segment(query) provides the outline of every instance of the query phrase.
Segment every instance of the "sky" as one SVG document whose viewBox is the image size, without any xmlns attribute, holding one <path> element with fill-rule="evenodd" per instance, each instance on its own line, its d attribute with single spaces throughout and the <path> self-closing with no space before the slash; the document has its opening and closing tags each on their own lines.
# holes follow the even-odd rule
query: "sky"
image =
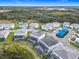
<svg viewBox="0 0 79 59">
<path fill-rule="evenodd" d="M 79 0 L 0 0 L 0 6 L 79 6 Z"/>
</svg>

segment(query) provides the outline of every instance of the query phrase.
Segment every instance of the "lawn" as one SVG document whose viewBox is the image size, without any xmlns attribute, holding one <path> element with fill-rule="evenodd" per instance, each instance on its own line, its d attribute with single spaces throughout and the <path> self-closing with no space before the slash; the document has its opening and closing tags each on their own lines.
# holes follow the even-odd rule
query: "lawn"
<svg viewBox="0 0 79 59">
<path fill-rule="evenodd" d="M 4 42 L 2 46 L 1 44 L 2 48 L 0 48 L 1 49 L 5 52 L 2 53 L 4 54 L 0 56 L 1 59 L 42 59 L 42 56 L 41 58 L 33 48 L 31 44 L 25 41 L 12 41 L 12 40 L 14 33 L 12 31 Z M 30 33 L 29 32 L 29 34 L 30 34 Z"/>
<path fill-rule="evenodd" d="M 10 44 L 13 38 L 14 34 L 14 32 L 11 32 L 7 38 L 4 42 L 4 44 Z"/>
<path fill-rule="evenodd" d="M 16 25 L 15 26 L 12 30 L 16 30 L 19 29 L 19 24 L 16 22 L 12 22 Z"/>
<path fill-rule="evenodd" d="M 35 58 L 31 52 L 27 49 L 22 46 L 24 45 L 22 45 L 17 42 L 12 42 L 7 49 L 3 49 L 4 52 L 2 56 L 3 58 L 1 59 L 35 59 Z"/>
<path fill-rule="evenodd" d="M 51 14 L 58 16 L 69 15 L 71 13 L 67 12 L 66 13 L 64 12 L 54 12 Z"/>
<path fill-rule="evenodd" d="M 72 42 L 70 42 L 71 45 L 77 48 L 79 48 L 79 45 L 77 45 Z"/>
</svg>

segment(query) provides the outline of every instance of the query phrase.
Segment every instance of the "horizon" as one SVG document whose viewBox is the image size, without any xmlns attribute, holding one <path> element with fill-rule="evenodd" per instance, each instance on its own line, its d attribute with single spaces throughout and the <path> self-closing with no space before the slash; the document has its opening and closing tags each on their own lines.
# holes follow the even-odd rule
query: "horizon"
<svg viewBox="0 0 79 59">
<path fill-rule="evenodd" d="M 44 1 L 40 0 L 0 0 L 0 6 L 79 6 L 79 1 L 77 0 L 42 0 Z"/>
</svg>

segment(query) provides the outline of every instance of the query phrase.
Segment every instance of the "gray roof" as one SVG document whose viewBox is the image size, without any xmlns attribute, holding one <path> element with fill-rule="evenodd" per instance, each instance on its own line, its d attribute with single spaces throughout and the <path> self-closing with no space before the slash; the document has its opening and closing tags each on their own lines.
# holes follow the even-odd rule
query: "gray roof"
<svg viewBox="0 0 79 59">
<path fill-rule="evenodd" d="M 0 38 L 7 38 L 9 34 L 9 31 L 0 31 Z"/>
<path fill-rule="evenodd" d="M 77 59 L 79 55 L 79 53 L 78 53 L 74 51 L 69 50 L 71 49 L 66 49 L 62 46 L 61 45 L 56 47 L 55 47 L 52 52 L 59 57 L 61 57 L 63 59 Z"/>
<path fill-rule="evenodd" d="M 56 40 L 51 36 L 48 36 L 43 39 L 40 40 L 45 43 L 47 46 L 51 47 L 53 45 L 57 44 L 59 42 Z"/>
<path fill-rule="evenodd" d="M 35 31 L 37 32 L 32 32 L 31 36 L 32 35 L 38 37 L 39 37 L 44 34 L 46 34 L 42 31 Z"/>
<path fill-rule="evenodd" d="M 66 50 L 55 50 L 54 52 L 63 59 L 69 59 L 68 56 L 68 55 Z"/>
<path fill-rule="evenodd" d="M 17 35 L 24 35 L 28 32 L 27 31 L 22 29 L 20 29 L 16 30 L 17 31 L 13 34 L 16 36 Z"/>
<path fill-rule="evenodd" d="M 35 47 L 38 52 L 42 55 L 46 54 L 45 53 L 44 49 L 39 45 L 36 45 Z"/>
<path fill-rule="evenodd" d="M 56 56 L 53 52 L 49 54 L 46 59 L 61 59 L 57 56 Z"/>
<path fill-rule="evenodd" d="M 74 29 L 79 29 L 79 24 L 75 23 L 70 25 L 73 26 Z"/>
</svg>

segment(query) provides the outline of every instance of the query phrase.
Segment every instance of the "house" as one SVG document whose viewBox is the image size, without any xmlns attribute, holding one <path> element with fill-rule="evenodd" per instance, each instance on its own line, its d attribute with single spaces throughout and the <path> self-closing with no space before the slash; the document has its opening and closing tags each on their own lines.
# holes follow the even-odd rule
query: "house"
<svg viewBox="0 0 79 59">
<path fill-rule="evenodd" d="M 19 29 L 15 31 L 17 32 L 14 33 L 14 40 L 22 39 L 26 39 L 25 38 L 27 34 L 27 31 L 23 29 Z"/>
<path fill-rule="evenodd" d="M 57 32 L 56 36 L 62 38 L 70 31 L 65 27 L 62 28 L 62 29 Z"/>
<path fill-rule="evenodd" d="M 38 29 L 39 25 L 38 23 L 30 23 L 30 25 L 29 25 L 31 29 Z"/>
<path fill-rule="evenodd" d="M 0 39 L 1 41 L 5 40 L 8 36 L 10 32 L 8 31 L 0 31 Z"/>
<path fill-rule="evenodd" d="M 52 25 L 53 23 L 53 28 L 59 28 L 60 27 L 60 23 L 58 22 L 53 22 Z"/>
<path fill-rule="evenodd" d="M 41 31 L 37 30 L 39 31 L 31 32 L 33 33 L 29 36 L 36 38 L 39 42 L 39 40 L 44 38 L 45 36 L 45 32 Z"/>
<path fill-rule="evenodd" d="M 51 36 L 46 36 L 46 37 L 40 40 L 39 39 L 39 43 L 45 50 L 46 48 L 47 52 L 49 52 L 53 50 L 53 48 L 54 48 L 59 45 L 60 45 L 60 42 L 59 42 L 54 38 Z"/>
<path fill-rule="evenodd" d="M 13 24 L 3 24 L 3 29 L 11 29 L 15 27 L 16 26 L 12 23 Z"/>
<path fill-rule="evenodd" d="M 42 29 L 48 31 L 54 30 L 53 29 L 53 24 L 52 23 L 49 23 L 42 25 Z"/>
<path fill-rule="evenodd" d="M 27 23 L 24 23 L 20 24 L 20 29 L 28 29 L 28 24 Z"/>
<path fill-rule="evenodd" d="M 79 24 L 75 23 L 71 24 L 70 27 L 71 29 L 75 29 L 75 30 L 79 29 Z"/>
<path fill-rule="evenodd" d="M 51 53 L 49 52 L 53 51 L 54 48 L 62 44 L 56 40 L 51 36 L 47 36 L 45 37 L 37 42 L 39 43 L 34 46 L 34 47 L 40 54 L 40 55 L 44 56 L 46 53 Z"/>
<path fill-rule="evenodd" d="M 40 55 L 43 56 L 44 56 L 46 52 L 45 53 L 45 49 L 43 49 L 43 47 L 39 45 L 37 45 L 33 47 L 37 50 L 37 53 L 38 51 Z"/>
<path fill-rule="evenodd" d="M 70 25 L 70 23 L 69 22 L 65 22 L 64 21 L 63 26 L 68 28 Z"/>
<path fill-rule="evenodd" d="M 22 22 L 17 23 L 20 25 L 24 23 Z"/>
<path fill-rule="evenodd" d="M 79 45 L 79 38 L 76 38 L 75 41 L 76 44 Z"/>
<path fill-rule="evenodd" d="M 73 52 L 69 49 L 65 49 L 64 45 L 62 48 L 62 46 L 58 46 L 54 49 L 53 49 L 52 53 L 54 53 L 57 57 L 58 55 L 59 59 L 78 59 L 78 55 L 79 55 L 77 52 Z M 68 50 L 69 50 L 69 51 L 68 52 Z"/>
<path fill-rule="evenodd" d="M 0 30 L 3 30 L 3 26 L 4 25 L 0 24 Z"/>
<path fill-rule="evenodd" d="M 78 28 L 77 33 L 79 33 L 79 29 Z"/>
<path fill-rule="evenodd" d="M 32 32 L 29 37 L 29 38 L 26 39 L 32 43 L 32 44 L 36 44 L 39 40 L 44 38 L 45 36 L 45 32 L 41 31 L 37 30 L 39 31 Z"/>
<path fill-rule="evenodd" d="M 58 56 L 53 53 L 49 53 L 49 56 L 48 54 L 46 59 L 60 59 Z"/>
</svg>

